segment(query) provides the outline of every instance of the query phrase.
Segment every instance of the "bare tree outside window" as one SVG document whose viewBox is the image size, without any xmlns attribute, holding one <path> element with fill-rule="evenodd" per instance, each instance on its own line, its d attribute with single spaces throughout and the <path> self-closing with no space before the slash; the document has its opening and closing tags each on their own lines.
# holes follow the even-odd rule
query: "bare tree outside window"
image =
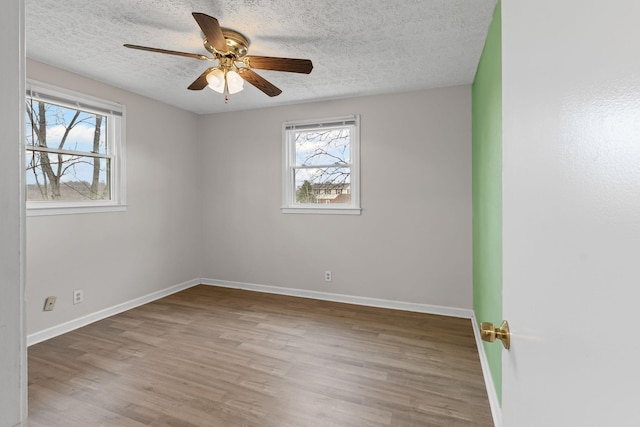
<svg viewBox="0 0 640 427">
<path fill-rule="evenodd" d="M 27 201 L 62 201 L 107 200 L 111 199 L 110 179 L 111 167 L 106 138 L 107 118 L 102 115 L 28 98 L 26 108 L 27 137 L 26 144 L 27 149 L 26 164 Z"/>
</svg>

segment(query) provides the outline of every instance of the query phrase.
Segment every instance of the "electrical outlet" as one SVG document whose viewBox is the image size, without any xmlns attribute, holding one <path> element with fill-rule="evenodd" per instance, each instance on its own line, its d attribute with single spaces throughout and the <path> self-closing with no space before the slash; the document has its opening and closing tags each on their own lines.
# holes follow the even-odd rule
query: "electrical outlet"
<svg viewBox="0 0 640 427">
<path fill-rule="evenodd" d="M 44 311 L 52 311 L 54 308 L 55 303 L 57 299 L 55 296 L 50 296 L 45 299 L 45 302 L 43 310 Z"/>
<path fill-rule="evenodd" d="M 332 272 L 330 271 L 325 271 L 324 281 L 325 280 L 327 282 L 331 282 L 332 280 Z"/>
<path fill-rule="evenodd" d="M 81 290 L 74 290 L 73 295 L 73 302 L 74 304 L 78 304 L 83 302 L 83 291 Z"/>
</svg>

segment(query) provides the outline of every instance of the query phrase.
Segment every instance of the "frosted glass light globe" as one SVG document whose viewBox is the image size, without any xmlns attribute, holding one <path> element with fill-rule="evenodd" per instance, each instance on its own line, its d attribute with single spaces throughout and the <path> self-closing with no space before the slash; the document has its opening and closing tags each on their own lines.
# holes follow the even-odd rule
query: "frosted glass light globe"
<svg viewBox="0 0 640 427">
<path fill-rule="evenodd" d="M 207 74 L 206 79 L 209 87 L 215 91 L 223 94 L 225 83 L 225 78 L 224 73 L 221 69 L 216 69 Z"/>
</svg>

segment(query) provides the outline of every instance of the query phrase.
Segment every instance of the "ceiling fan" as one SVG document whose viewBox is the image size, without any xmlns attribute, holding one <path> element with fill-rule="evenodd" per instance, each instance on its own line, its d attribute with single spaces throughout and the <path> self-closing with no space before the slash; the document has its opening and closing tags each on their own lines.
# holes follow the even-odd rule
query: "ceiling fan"
<svg viewBox="0 0 640 427">
<path fill-rule="evenodd" d="M 309 74 L 313 68 L 312 60 L 248 55 L 247 54 L 250 43 L 246 37 L 240 33 L 230 29 L 221 27 L 217 19 L 203 13 L 193 12 L 193 16 L 204 34 L 203 42 L 205 49 L 211 53 L 212 57 L 203 55 L 129 44 L 124 44 L 124 47 L 141 50 L 187 57 L 202 60 L 218 62 L 218 64 L 207 69 L 187 88 L 191 90 L 201 90 L 208 86 L 217 92 L 225 94 L 225 103 L 228 102 L 228 95 L 242 91 L 244 80 L 271 97 L 279 95 L 282 91 L 277 87 L 253 71 L 253 69 L 280 71 Z"/>
</svg>

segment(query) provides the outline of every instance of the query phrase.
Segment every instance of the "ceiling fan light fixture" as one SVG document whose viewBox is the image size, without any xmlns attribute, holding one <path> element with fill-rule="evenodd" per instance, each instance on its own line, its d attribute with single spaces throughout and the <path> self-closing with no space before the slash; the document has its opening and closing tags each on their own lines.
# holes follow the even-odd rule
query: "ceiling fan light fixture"
<svg viewBox="0 0 640 427">
<path fill-rule="evenodd" d="M 225 77 L 224 73 L 221 69 L 217 68 L 212 71 L 206 76 L 206 80 L 210 88 L 219 93 L 223 93 L 225 86 Z"/>
<path fill-rule="evenodd" d="M 123 45 L 128 48 L 191 58 L 206 61 L 215 61 L 219 63 L 205 70 L 186 88 L 197 92 L 208 86 L 213 90 L 224 95 L 227 103 L 230 95 L 241 91 L 245 81 L 270 97 L 278 96 L 283 91 L 253 71 L 253 69 L 309 74 L 313 68 L 311 60 L 307 59 L 261 56 L 247 56 L 249 45 L 249 40 L 239 32 L 226 28 L 222 28 L 216 18 L 199 12 L 193 12 L 193 16 L 204 35 L 203 43 L 206 50 L 212 53 L 211 57 L 199 54 L 128 44 Z M 237 63 L 241 63 L 245 66 L 239 67 Z"/>
<path fill-rule="evenodd" d="M 226 76 L 229 94 L 234 94 L 243 90 L 244 81 L 240 75 L 235 71 L 231 70 L 227 72 Z"/>
</svg>

